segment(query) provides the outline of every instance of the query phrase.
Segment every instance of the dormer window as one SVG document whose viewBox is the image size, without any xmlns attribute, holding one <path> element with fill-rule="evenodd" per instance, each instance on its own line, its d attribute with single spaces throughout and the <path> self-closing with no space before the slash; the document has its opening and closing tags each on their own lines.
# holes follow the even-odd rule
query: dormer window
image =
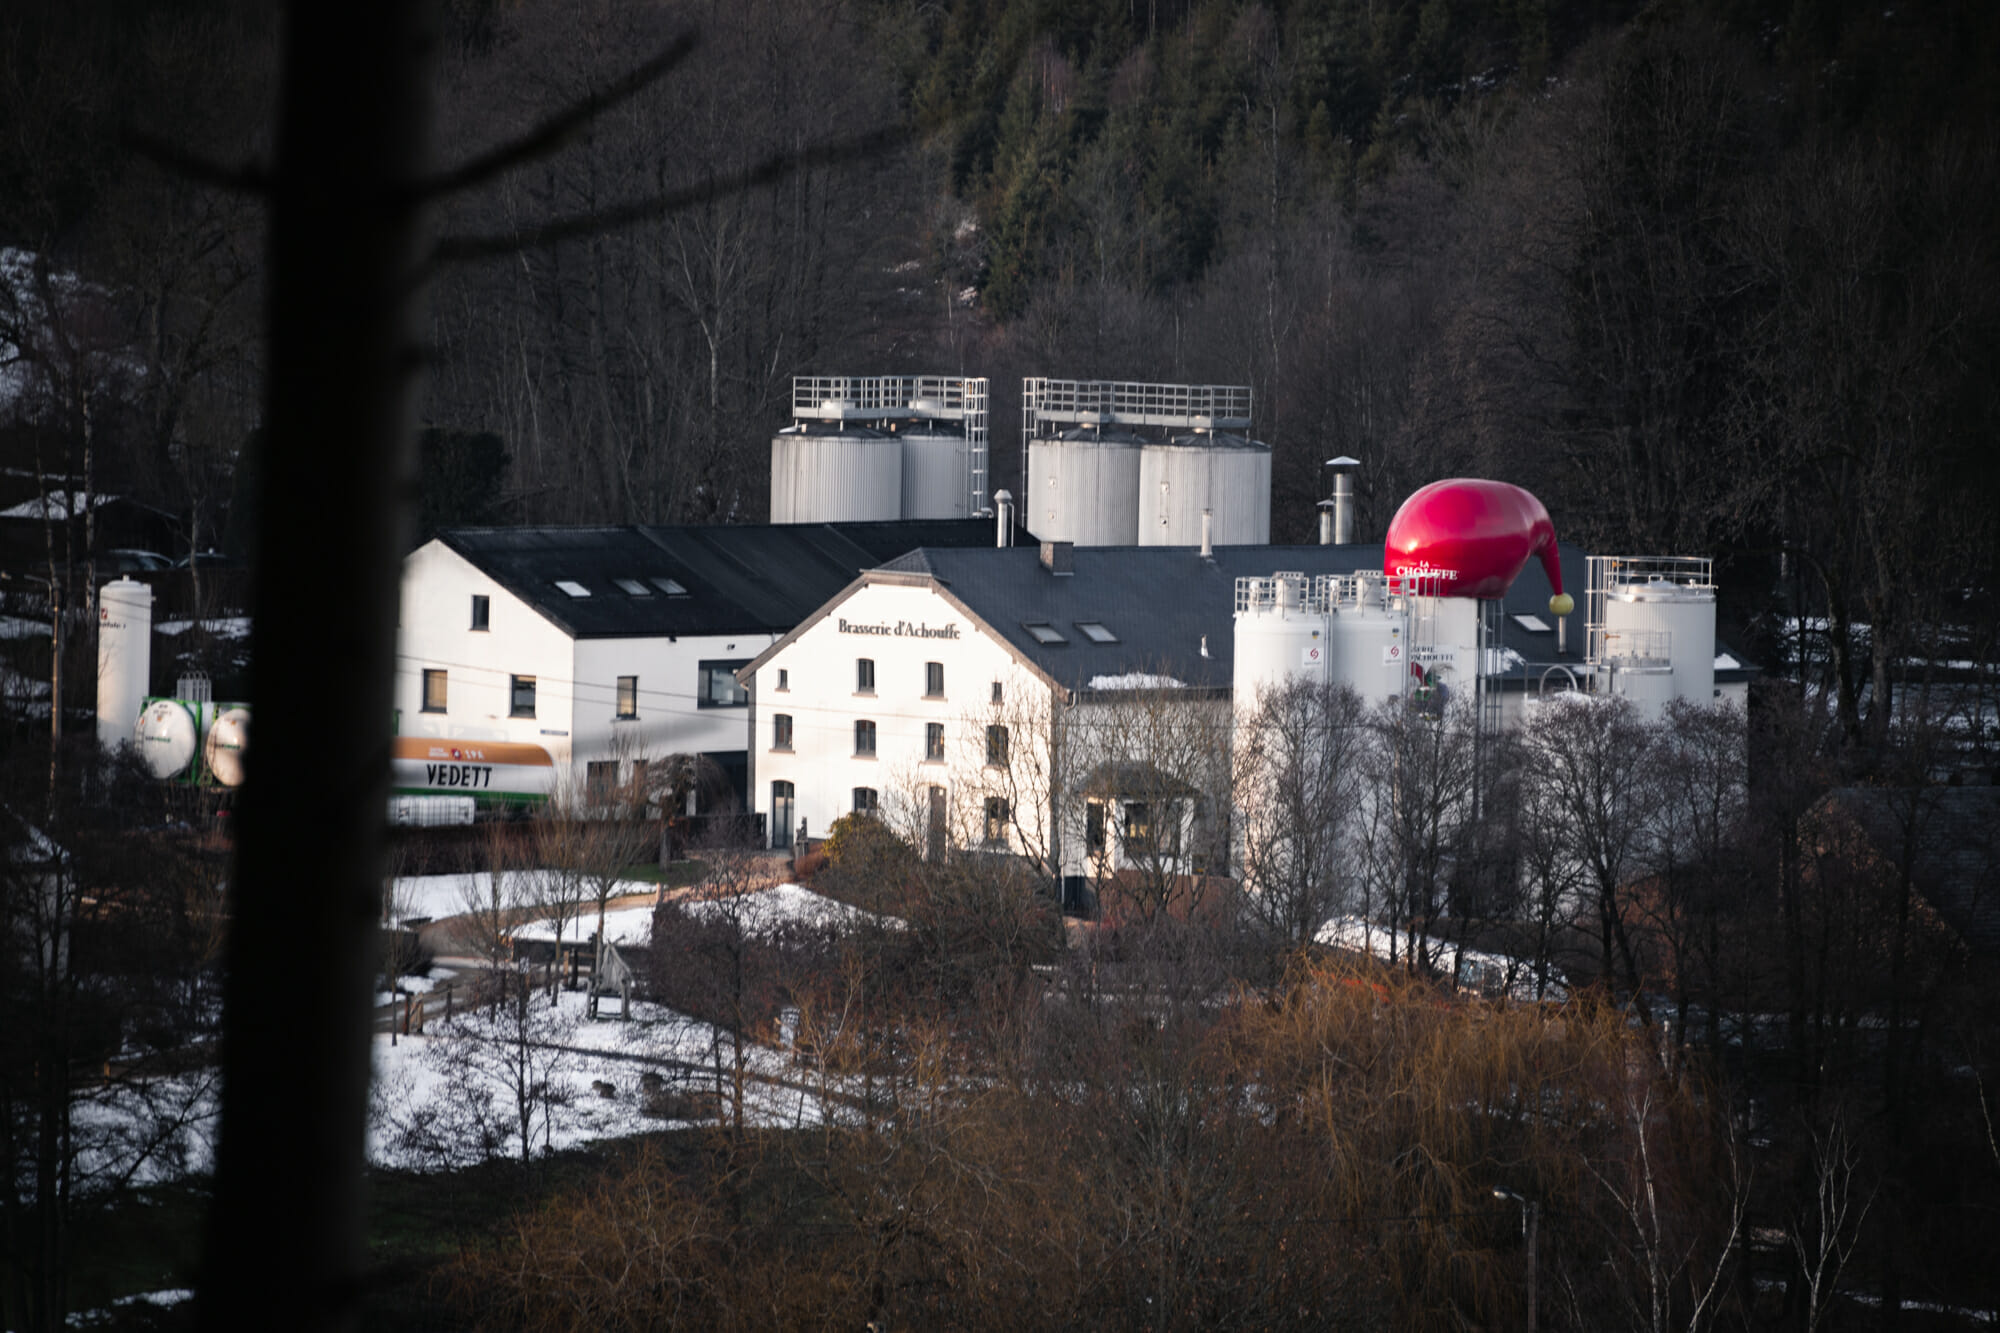
<svg viewBox="0 0 2000 1333">
<path fill-rule="evenodd" d="M 574 599 L 588 598 L 592 595 L 589 589 L 584 585 L 573 580 L 559 579 L 553 581 L 555 586 L 568 596 Z"/>
</svg>

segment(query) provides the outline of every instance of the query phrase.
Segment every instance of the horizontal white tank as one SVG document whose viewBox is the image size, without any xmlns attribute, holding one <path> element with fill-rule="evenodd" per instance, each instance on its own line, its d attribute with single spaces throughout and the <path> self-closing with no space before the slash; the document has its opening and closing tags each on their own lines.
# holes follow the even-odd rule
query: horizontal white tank
<svg viewBox="0 0 2000 1333">
<path fill-rule="evenodd" d="M 860 427 L 838 428 L 805 422 L 779 432 L 772 440 L 770 521 L 775 524 L 838 522 L 893 521 L 901 517 L 903 444 L 898 438 Z"/>
<path fill-rule="evenodd" d="M 1203 510 L 1212 512 L 1211 539 L 1214 545 L 1269 545 L 1272 455 L 1268 445 L 1238 436 L 1195 434 L 1144 444 L 1140 460 L 1138 545 L 1192 546 L 1201 544 Z"/>
<path fill-rule="evenodd" d="M 392 739 L 391 758 L 392 792 L 401 795 L 468 795 L 479 801 L 517 803 L 546 800 L 555 786 L 555 769 L 552 758 L 542 746 L 526 743 L 404 736 Z"/>
<path fill-rule="evenodd" d="M 200 750 L 203 719 L 198 716 L 199 705 L 175 699 L 158 698 L 147 702 L 137 720 L 132 738 L 137 756 L 155 778 L 163 780 L 180 776 L 189 770 Z"/>
<path fill-rule="evenodd" d="M 1039 438 L 1029 441 L 1028 482 L 1021 500 L 1021 523 L 1041 541 L 1070 541 L 1079 546 L 1128 546 L 1138 544 L 1141 440 L 1126 433 L 1080 429 L 1056 438 Z"/>
<path fill-rule="evenodd" d="M 96 729 L 99 746 L 110 750 L 132 740 L 149 687 L 153 593 L 149 585 L 125 577 L 104 585 L 100 591 L 98 620 Z"/>
<path fill-rule="evenodd" d="M 928 423 L 894 432 L 902 447 L 900 517 L 905 520 L 956 519 L 968 517 L 970 477 L 970 459 L 966 435 Z"/>
<path fill-rule="evenodd" d="M 226 787 L 240 786 L 244 779 L 244 753 L 247 747 L 251 713 L 245 704 L 219 704 L 203 745 L 203 756 L 208 774 L 217 783 Z"/>
<path fill-rule="evenodd" d="M 1672 668 L 1672 696 L 1702 705 L 1712 704 L 1714 693 L 1715 627 L 1714 587 L 1657 580 L 1609 585 L 1605 601 L 1605 652 L 1615 660 L 1619 643 L 1638 644 L 1650 660 L 1663 660 Z"/>
</svg>

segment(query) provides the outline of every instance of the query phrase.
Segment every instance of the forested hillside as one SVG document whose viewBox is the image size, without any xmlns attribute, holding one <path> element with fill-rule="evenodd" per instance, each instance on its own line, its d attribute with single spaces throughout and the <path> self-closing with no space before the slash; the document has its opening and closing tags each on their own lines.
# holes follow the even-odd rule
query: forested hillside
<svg viewBox="0 0 2000 1333">
<path fill-rule="evenodd" d="M 1494 474 L 1536 489 L 1566 537 L 1594 548 L 1718 553 L 1737 638 L 1766 662 L 1797 658 L 1780 617 L 1800 607 L 1827 620 L 1822 644 L 1852 734 L 1901 661 L 1985 657 L 1983 588 L 1993 573 L 2000 210 L 1993 9 L 1977 3 L 1619 4 L 1368 0 L 1323 4 L 1076 2 L 569 5 L 464 1 L 452 6 L 438 87 L 443 159 L 461 162 L 620 76 L 685 33 L 699 44 L 677 69 L 449 209 L 434 296 L 427 416 L 445 439 L 497 437 L 505 460 L 427 504 L 427 520 L 755 522 L 766 516 L 766 452 L 793 374 L 938 370 L 995 378 L 994 484 L 1019 486 L 1015 385 L 1022 374 L 1253 383 L 1260 435 L 1275 446 L 1274 537 L 1307 540 L 1325 457 L 1359 458 L 1360 528 L 1372 536 L 1416 484 L 1449 473 Z M 214 532 L 227 515 L 235 457 L 257 423 L 261 215 L 253 193 L 179 158 L 250 169 L 268 153 L 273 31 L 262 7 L 214 0 L 190 6 L 26 4 L 9 13 L 0 86 L 0 240 L 16 249 L 0 315 L 14 384 L 0 432 L 10 465 L 96 473 Z M 812 163 L 742 191 L 726 185 L 781 155 Z M 624 207 L 620 226 L 549 233 L 549 225 Z M 635 206 L 666 193 L 697 200 L 669 213 Z M 886 148 L 819 157 L 886 130 Z"/>
</svg>

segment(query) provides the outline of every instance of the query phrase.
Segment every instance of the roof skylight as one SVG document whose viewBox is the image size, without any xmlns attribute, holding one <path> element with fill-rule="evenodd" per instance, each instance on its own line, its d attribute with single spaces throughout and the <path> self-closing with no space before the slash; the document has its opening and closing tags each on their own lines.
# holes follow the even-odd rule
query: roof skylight
<svg viewBox="0 0 2000 1333">
<path fill-rule="evenodd" d="M 587 598 L 592 595 L 589 589 L 582 584 L 573 580 L 559 579 L 554 581 L 555 586 L 571 598 Z"/>
<path fill-rule="evenodd" d="M 1095 643 L 1114 643 L 1119 642 L 1118 636 L 1102 623 L 1094 622 L 1076 622 L 1076 627 L 1086 638 Z"/>
<path fill-rule="evenodd" d="M 1533 632 L 1549 632 L 1552 627 L 1538 616 L 1531 614 L 1516 614 L 1512 617 L 1522 629 Z"/>
<path fill-rule="evenodd" d="M 1040 623 L 1027 623 L 1023 626 L 1038 643 L 1046 645 L 1062 644 L 1067 642 L 1065 636 L 1053 625 L 1044 622 Z"/>
<path fill-rule="evenodd" d="M 670 597 L 685 597 L 690 595 L 687 589 L 675 579 L 664 577 L 653 577 L 648 580 L 653 586 Z"/>
<path fill-rule="evenodd" d="M 652 589 L 638 579 L 623 577 L 617 577 L 612 580 L 620 590 L 633 597 L 649 597 L 653 595 Z"/>
</svg>

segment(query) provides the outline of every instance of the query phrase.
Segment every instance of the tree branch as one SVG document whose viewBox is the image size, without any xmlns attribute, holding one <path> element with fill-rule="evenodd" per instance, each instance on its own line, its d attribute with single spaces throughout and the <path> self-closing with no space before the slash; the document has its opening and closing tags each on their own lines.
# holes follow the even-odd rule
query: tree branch
<svg viewBox="0 0 2000 1333">
<path fill-rule="evenodd" d="M 680 65 L 698 45 L 698 37 L 690 31 L 675 38 L 663 51 L 607 86 L 556 112 L 522 137 L 479 156 L 416 187 L 421 197 L 431 198 L 476 187 L 560 147 L 569 136 L 598 115 L 630 99 Z"/>
<path fill-rule="evenodd" d="M 442 238 L 432 252 L 433 266 L 505 256 L 526 248 L 543 247 L 584 236 L 607 232 L 710 199 L 740 193 L 778 179 L 797 169 L 841 164 L 874 156 L 908 139 L 912 131 L 899 127 L 884 127 L 844 141 L 801 150 L 774 153 L 747 169 L 622 205 L 547 222 L 531 228 L 507 233 Z"/>
<path fill-rule="evenodd" d="M 269 170 L 261 165 L 247 164 L 233 168 L 211 160 L 141 129 L 127 125 L 121 133 L 125 144 L 139 154 L 161 166 L 199 183 L 234 192 L 261 195 L 269 193 L 271 181 Z"/>
</svg>

